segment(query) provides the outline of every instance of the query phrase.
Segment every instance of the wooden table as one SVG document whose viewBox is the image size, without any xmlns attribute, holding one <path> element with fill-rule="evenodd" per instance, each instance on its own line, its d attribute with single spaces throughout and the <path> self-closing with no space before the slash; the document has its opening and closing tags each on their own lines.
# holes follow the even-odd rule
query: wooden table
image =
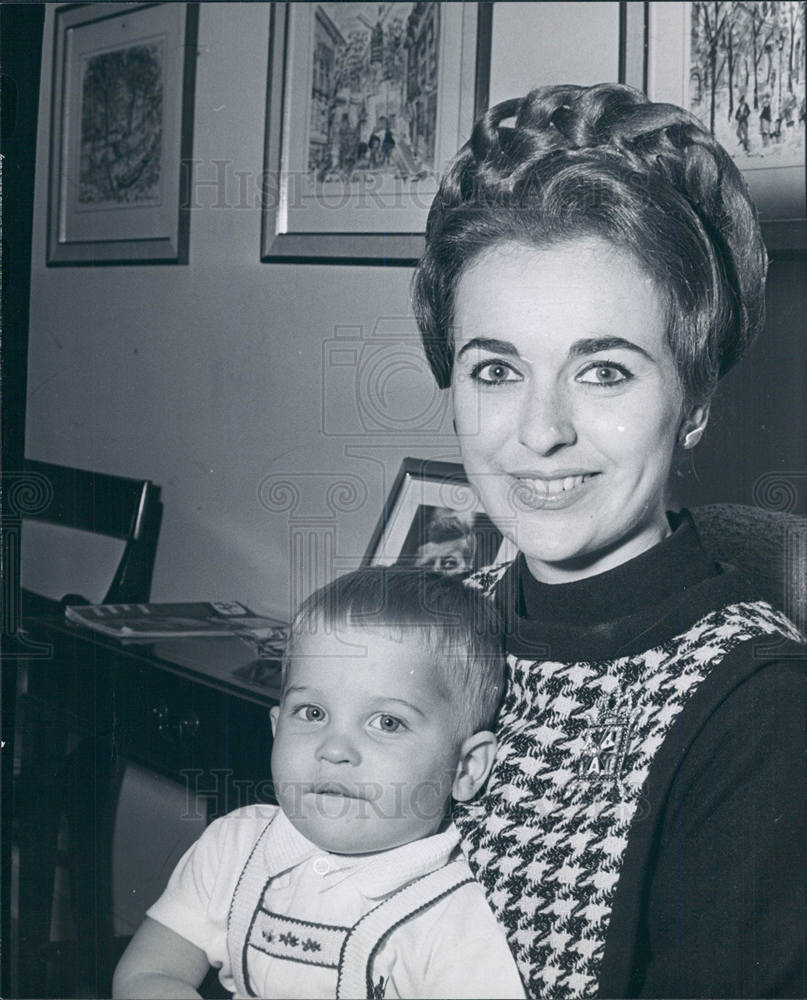
<svg viewBox="0 0 807 1000">
<path fill-rule="evenodd" d="M 209 819 L 252 801 L 273 801 L 269 767 L 271 744 L 269 707 L 278 700 L 280 672 L 278 662 L 257 659 L 254 649 L 239 638 L 179 638 L 127 644 L 54 618 L 26 622 L 28 635 L 53 647 L 50 657 L 27 661 L 27 692 L 20 698 L 14 808 L 19 855 L 17 996 L 26 997 L 61 995 L 73 979 L 97 996 L 109 995 L 116 954 L 112 915 L 112 842 L 117 794 L 126 764 L 132 761 L 156 774 L 171 778 L 206 798 Z M 54 946 L 50 934 L 55 868 L 60 861 L 68 866 L 76 926 L 75 941 Z M 67 858 L 56 849 L 60 816 L 69 815 Z"/>
</svg>

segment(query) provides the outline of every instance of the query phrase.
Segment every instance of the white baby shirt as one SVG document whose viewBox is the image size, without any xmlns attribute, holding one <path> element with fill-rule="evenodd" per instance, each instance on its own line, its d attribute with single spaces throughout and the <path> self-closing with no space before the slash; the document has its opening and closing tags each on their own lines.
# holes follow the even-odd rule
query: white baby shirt
<svg viewBox="0 0 807 1000">
<path fill-rule="evenodd" d="M 352 857 L 325 853 L 297 832 L 277 806 L 258 805 L 239 809 L 213 822 L 179 862 L 163 894 L 147 913 L 204 951 L 227 990 L 241 996 L 308 998 L 336 996 L 340 944 L 361 918 L 406 886 L 454 861 L 450 869 L 471 874 L 458 848 L 458 834 L 454 829 L 378 854 Z M 372 992 L 341 984 L 341 996 L 481 998 L 523 998 L 525 994 L 505 937 L 478 885 L 473 879 L 442 896 L 389 933 L 372 959 Z M 231 905 L 240 879 L 257 865 L 265 876 L 249 903 L 252 914 L 247 930 L 248 948 L 242 932 L 235 931 Z M 244 889 L 242 885 L 239 905 L 243 913 Z"/>
</svg>

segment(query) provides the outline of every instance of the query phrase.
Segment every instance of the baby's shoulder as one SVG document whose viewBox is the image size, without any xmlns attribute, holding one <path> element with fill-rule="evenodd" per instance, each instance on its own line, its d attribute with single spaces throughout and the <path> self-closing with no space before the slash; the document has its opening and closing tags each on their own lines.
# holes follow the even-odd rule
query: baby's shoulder
<svg viewBox="0 0 807 1000">
<path fill-rule="evenodd" d="M 203 836 L 207 839 L 211 846 L 215 845 L 218 850 L 235 851 L 240 854 L 250 849 L 258 839 L 269 824 L 275 819 L 279 812 L 278 805 L 257 804 L 236 809 L 213 821 L 207 828 Z"/>
<path fill-rule="evenodd" d="M 255 822 L 265 823 L 271 820 L 277 815 L 280 810 L 279 806 L 275 804 L 261 803 L 246 806 L 233 810 L 225 814 L 221 819 L 228 822 L 240 822 L 244 823 Z"/>
</svg>

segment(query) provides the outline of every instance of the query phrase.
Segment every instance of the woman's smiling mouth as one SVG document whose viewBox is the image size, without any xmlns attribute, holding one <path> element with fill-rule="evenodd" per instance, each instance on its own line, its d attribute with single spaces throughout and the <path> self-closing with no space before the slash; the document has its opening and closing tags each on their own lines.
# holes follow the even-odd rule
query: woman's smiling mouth
<svg viewBox="0 0 807 1000">
<path fill-rule="evenodd" d="M 586 487 L 598 473 L 583 473 L 576 472 L 551 478 L 521 473 L 512 474 L 513 484 L 510 491 L 514 510 L 522 509 L 538 510 L 563 508 L 575 502 L 588 491 Z"/>
</svg>

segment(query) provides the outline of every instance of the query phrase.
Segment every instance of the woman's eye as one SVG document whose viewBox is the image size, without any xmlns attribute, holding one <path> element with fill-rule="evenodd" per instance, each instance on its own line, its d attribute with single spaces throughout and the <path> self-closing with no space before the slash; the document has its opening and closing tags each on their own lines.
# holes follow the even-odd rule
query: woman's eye
<svg viewBox="0 0 807 1000">
<path fill-rule="evenodd" d="M 628 381 L 633 377 L 631 373 L 621 365 L 613 363 L 601 364 L 593 364 L 578 376 L 578 381 L 588 384 L 603 386 L 616 385 Z"/>
<path fill-rule="evenodd" d="M 402 720 L 390 715 L 382 714 L 372 719 L 370 725 L 375 728 L 387 733 L 392 733 L 400 731 L 405 725 Z"/>
<path fill-rule="evenodd" d="M 483 361 L 474 366 L 470 374 L 473 380 L 488 385 L 497 385 L 508 382 L 522 381 L 522 377 L 510 364 L 500 361 Z"/>
</svg>

